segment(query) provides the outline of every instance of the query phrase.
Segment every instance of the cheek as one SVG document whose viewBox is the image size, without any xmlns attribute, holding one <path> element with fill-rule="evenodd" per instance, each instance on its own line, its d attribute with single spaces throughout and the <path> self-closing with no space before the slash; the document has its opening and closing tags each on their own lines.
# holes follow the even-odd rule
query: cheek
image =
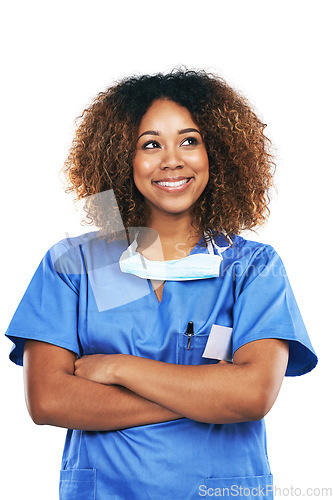
<svg viewBox="0 0 333 500">
<path fill-rule="evenodd" d="M 208 182 L 209 174 L 209 163 L 208 156 L 206 152 L 203 152 L 198 156 L 196 164 L 197 166 L 197 172 L 201 174 L 203 178 L 207 179 Z"/>
<path fill-rule="evenodd" d="M 154 162 L 149 158 L 141 158 L 139 154 L 134 158 L 133 165 L 133 176 L 139 178 L 143 178 L 149 175 L 150 175 L 154 168 Z"/>
<path fill-rule="evenodd" d="M 135 157 L 133 163 L 133 180 L 136 187 L 143 195 L 147 187 L 149 183 L 150 185 L 151 167 L 150 162 L 143 160 L 139 157 Z"/>
</svg>

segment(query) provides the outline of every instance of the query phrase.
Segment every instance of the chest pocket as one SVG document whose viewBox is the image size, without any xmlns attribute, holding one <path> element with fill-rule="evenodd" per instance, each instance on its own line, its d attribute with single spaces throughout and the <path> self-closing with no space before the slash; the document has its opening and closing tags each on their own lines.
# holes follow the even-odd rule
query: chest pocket
<svg viewBox="0 0 333 500">
<path fill-rule="evenodd" d="M 209 334 L 202 333 L 189 335 L 188 333 L 180 333 L 178 337 L 178 364 L 192 364 L 196 365 L 200 364 L 215 364 L 222 360 L 232 361 L 232 328 L 213 324 Z"/>
<path fill-rule="evenodd" d="M 206 358 L 202 357 L 208 340 L 209 334 L 192 334 L 190 338 L 186 333 L 179 333 L 178 337 L 177 356 L 177 360 L 178 364 L 189 365 L 215 364 L 220 361 L 217 359 Z"/>
</svg>

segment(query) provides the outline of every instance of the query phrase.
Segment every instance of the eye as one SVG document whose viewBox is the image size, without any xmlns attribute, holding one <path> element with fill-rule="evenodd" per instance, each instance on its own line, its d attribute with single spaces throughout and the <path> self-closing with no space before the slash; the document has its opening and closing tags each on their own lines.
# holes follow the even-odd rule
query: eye
<svg viewBox="0 0 333 500">
<path fill-rule="evenodd" d="M 185 139 L 181 144 L 182 145 L 189 146 L 187 145 L 191 146 L 199 144 L 199 141 L 194 137 L 189 137 Z"/>
<path fill-rule="evenodd" d="M 144 143 L 142 147 L 142 149 L 154 149 L 160 147 L 159 143 L 155 141 L 149 141 L 145 143 Z"/>
</svg>

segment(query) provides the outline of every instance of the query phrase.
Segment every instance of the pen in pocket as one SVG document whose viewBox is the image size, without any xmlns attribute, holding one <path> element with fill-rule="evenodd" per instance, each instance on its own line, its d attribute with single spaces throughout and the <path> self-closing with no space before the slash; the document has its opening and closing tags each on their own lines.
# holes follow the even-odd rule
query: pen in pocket
<svg viewBox="0 0 333 500">
<path fill-rule="evenodd" d="M 193 323 L 194 322 L 190 321 L 187 326 L 186 334 L 188 338 L 187 345 L 187 350 L 189 350 L 190 346 L 191 336 L 192 338 L 193 332 Z"/>
</svg>

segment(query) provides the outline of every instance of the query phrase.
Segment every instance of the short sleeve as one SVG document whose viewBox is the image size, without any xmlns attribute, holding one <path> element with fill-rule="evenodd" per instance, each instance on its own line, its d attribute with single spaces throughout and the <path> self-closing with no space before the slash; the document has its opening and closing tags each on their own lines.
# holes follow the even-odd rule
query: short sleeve
<svg viewBox="0 0 333 500">
<path fill-rule="evenodd" d="M 244 272 L 237 279 L 236 290 L 236 298 L 233 311 L 233 353 L 246 343 L 256 340 L 267 338 L 285 339 L 289 341 L 289 360 L 286 375 L 292 376 L 301 375 L 312 370 L 317 365 L 317 357 L 312 346 L 298 307 L 282 261 L 274 249 L 267 244 L 255 250 Z"/>
<path fill-rule="evenodd" d="M 37 269 L 15 313 L 5 334 L 14 344 L 9 358 L 18 365 L 23 365 L 23 352 L 25 340 L 30 339 L 42 341 L 62 347 L 79 354 L 80 350 L 78 336 L 78 301 L 79 291 L 77 285 L 70 275 L 66 273 L 65 266 L 58 266 L 62 255 L 68 255 L 67 249 L 59 242 L 51 248 L 45 255 Z"/>
</svg>

